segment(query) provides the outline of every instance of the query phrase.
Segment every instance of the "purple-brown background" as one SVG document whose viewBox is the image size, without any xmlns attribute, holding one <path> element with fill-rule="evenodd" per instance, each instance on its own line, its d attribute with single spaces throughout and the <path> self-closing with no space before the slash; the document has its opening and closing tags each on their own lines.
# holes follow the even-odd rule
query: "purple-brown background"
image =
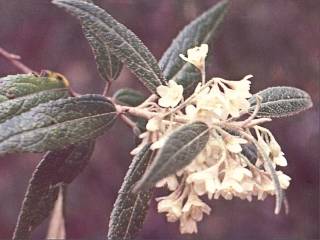
<svg viewBox="0 0 320 240">
<path fill-rule="evenodd" d="M 221 200 L 209 202 L 213 209 L 212 214 L 204 219 L 199 226 L 199 234 L 195 236 L 179 236 L 177 224 L 166 223 L 164 216 L 156 213 L 156 206 L 153 200 L 141 235 L 141 239 L 319 239 L 319 135 L 320 25 L 320 0 L 234 0 L 214 45 L 210 50 L 208 70 L 211 76 L 219 76 L 231 79 L 239 79 L 248 74 L 254 74 L 252 87 L 253 93 L 269 86 L 288 85 L 303 89 L 311 94 L 315 106 L 310 110 L 292 118 L 278 119 L 268 125 L 282 146 L 290 165 L 285 170 L 292 178 L 292 183 L 287 192 L 291 210 L 289 215 L 281 214 L 277 216 L 273 215 L 274 199 L 269 197 L 265 202 L 233 200 L 229 201 Z M 69 78 L 74 88 L 81 93 L 99 93 L 105 83 L 98 77 L 94 61 L 87 43 L 76 20 L 46 0 L 0 0 L 0 46 L 21 55 L 25 63 L 35 70 L 50 69 L 63 73 Z M 69 237 L 75 239 L 103 239 L 106 235 L 108 218 L 121 183 L 131 159 L 129 152 L 134 146 L 133 138 L 129 129 L 119 121 L 107 134 L 99 138 L 91 163 L 69 187 L 67 229 Z M 196 16 L 217 2 L 216 0 L 102 0 L 97 2 L 118 20 L 126 25 L 136 33 L 159 59 L 164 51 L 181 28 Z M 0 238 L 10 238 L 12 233 L 30 175 L 41 157 L 39 154 L 1 156 L 0 175 Z M 112 90 L 122 87 L 131 87 L 142 90 L 142 86 L 125 68 Z M 0 58 L 0 75 L 15 74 L 17 70 Z M 34 237 L 39 240 L 45 236 L 46 222 L 35 232 Z"/>
</svg>

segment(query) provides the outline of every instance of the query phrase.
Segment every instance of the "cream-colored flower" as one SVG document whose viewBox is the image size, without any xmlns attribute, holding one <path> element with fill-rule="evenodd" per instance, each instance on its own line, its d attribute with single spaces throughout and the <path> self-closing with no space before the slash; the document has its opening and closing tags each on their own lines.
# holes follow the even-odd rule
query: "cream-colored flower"
<svg viewBox="0 0 320 240">
<path fill-rule="evenodd" d="M 230 152 L 235 153 L 240 153 L 242 150 L 241 144 L 246 144 L 247 142 L 248 141 L 244 139 L 236 136 L 229 135 L 225 138 L 226 146 L 226 147 Z"/>
<path fill-rule="evenodd" d="M 197 222 L 194 220 L 192 218 L 189 214 L 185 213 L 183 213 L 180 219 L 180 233 L 183 234 L 190 234 L 197 233 L 198 231 L 197 226 Z"/>
<path fill-rule="evenodd" d="M 225 176 L 221 184 L 220 190 L 219 190 L 215 196 L 216 199 L 220 194 L 227 200 L 232 200 L 233 196 L 237 196 L 242 198 L 246 198 L 248 194 L 251 195 L 251 193 L 250 193 L 253 189 L 253 182 L 251 181 L 252 175 L 251 171 L 248 169 L 239 165 L 230 162 L 229 164 L 233 164 L 230 167 L 225 169 Z"/>
<path fill-rule="evenodd" d="M 273 161 L 276 165 L 283 166 L 287 166 L 287 161 L 285 157 L 284 158 L 284 154 L 281 150 L 281 148 L 280 146 L 274 138 L 272 138 L 269 145 L 270 146 L 270 150 L 272 157 Z"/>
<path fill-rule="evenodd" d="M 250 87 L 251 83 L 252 82 L 247 79 L 254 77 L 251 75 L 246 75 L 242 80 L 238 81 L 232 81 L 221 79 L 222 82 L 228 85 L 229 88 L 224 88 L 230 91 L 229 93 L 230 95 L 234 95 L 237 97 L 245 98 L 249 98 L 253 95 L 250 92 Z"/>
<path fill-rule="evenodd" d="M 168 136 L 162 136 L 161 138 L 154 142 L 153 143 L 150 147 L 151 150 L 154 150 L 162 148 L 168 138 Z"/>
<path fill-rule="evenodd" d="M 185 213 L 189 213 L 193 220 L 197 221 L 201 221 L 203 217 L 203 213 L 205 213 L 208 215 L 210 214 L 211 210 L 211 208 L 199 198 L 193 190 L 191 190 L 189 194 L 188 199 L 184 206 L 183 205 L 182 212 Z"/>
<path fill-rule="evenodd" d="M 287 189 L 289 187 L 291 178 L 287 175 L 285 174 L 281 171 L 277 171 L 277 175 L 280 183 L 281 188 L 283 189 Z"/>
<path fill-rule="evenodd" d="M 169 176 L 161 180 L 156 183 L 156 187 L 162 187 L 167 186 L 170 191 L 172 191 L 176 190 L 179 184 L 177 179 L 175 175 L 170 175 L 172 176 Z"/>
<path fill-rule="evenodd" d="M 193 183 L 193 186 L 196 193 L 201 196 L 202 195 L 207 193 L 210 200 L 217 189 L 218 190 L 220 186 L 219 173 L 219 166 L 217 163 L 216 165 L 206 169 L 207 170 L 200 171 L 190 174 L 186 180 L 187 183 Z"/>
<path fill-rule="evenodd" d="M 203 68 L 205 63 L 205 59 L 207 55 L 208 51 L 208 45 L 206 44 L 201 44 L 201 46 L 199 47 L 195 47 L 187 50 L 187 57 L 182 54 L 179 55 L 182 59 L 192 64 L 202 71 Z"/>
<path fill-rule="evenodd" d="M 159 106 L 167 108 L 170 107 L 175 107 L 183 98 L 183 86 L 178 84 L 174 81 L 169 79 L 168 86 L 163 86 L 165 85 L 158 86 L 156 90 L 160 97 L 158 101 Z"/>
<path fill-rule="evenodd" d="M 155 117 L 156 118 L 153 118 L 149 119 L 146 125 L 146 129 L 149 131 L 153 132 L 154 131 L 160 130 L 161 125 L 161 121 L 160 119 Z"/>
<path fill-rule="evenodd" d="M 168 196 L 164 197 L 157 198 L 156 200 L 159 201 L 158 204 L 158 212 L 161 213 L 166 212 L 167 220 L 169 222 L 174 222 L 176 221 L 181 217 L 182 211 L 183 198 L 177 196 L 177 192 L 174 192 Z"/>
</svg>

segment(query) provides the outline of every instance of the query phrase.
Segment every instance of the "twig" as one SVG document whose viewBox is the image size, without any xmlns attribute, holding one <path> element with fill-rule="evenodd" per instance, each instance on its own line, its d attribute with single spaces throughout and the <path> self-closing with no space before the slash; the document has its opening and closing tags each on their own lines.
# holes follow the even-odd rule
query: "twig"
<svg viewBox="0 0 320 240">
<path fill-rule="evenodd" d="M 260 109 L 261 105 L 262 97 L 261 97 L 257 95 L 256 97 L 256 101 L 257 103 L 253 113 L 245 120 L 242 123 L 242 127 L 246 127 L 257 115 Z"/>
<path fill-rule="evenodd" d="M 35 72 L 20 61 L 18 61 L 22 58 L 20 56 L 7 52 L 6 50 L 0 47 L 0 55 L 9 61 L 17 68 L 22 72 L 25 73 L 30 73 Z"/>
<path fill-rule="evenodd" d="M 126 125 L 128 125 L 130 128 L 135 129 L 137 127 L 135 122 L 134 122 L 126 116 L 124 114 L 120 114 L 120 117 Z"/>
<path fill-rule="evenodd" d="M 108 96 L 107 95 L 109 91 L 111 86 L 111 82 L 107 81 L 104 88 L 102 95 L 104 96 Z"/>
</svg>

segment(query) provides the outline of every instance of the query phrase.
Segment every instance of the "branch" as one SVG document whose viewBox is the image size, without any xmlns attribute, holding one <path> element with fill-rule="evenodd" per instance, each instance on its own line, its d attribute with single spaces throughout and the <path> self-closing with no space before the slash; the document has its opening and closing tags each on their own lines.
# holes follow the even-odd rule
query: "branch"
<svg viewBox="0 0 320 240">
<path fill-rule="evenodd" d="M 0 56 L 4 57 L 7 60 L 17 68 L 23 73 L 30 73 L 35 72 L 30 68 L 28 67 L 20 61 L 21 57 L 19 56 L 8 52 L 4 49 L 0 47 Z"/>
</svg>

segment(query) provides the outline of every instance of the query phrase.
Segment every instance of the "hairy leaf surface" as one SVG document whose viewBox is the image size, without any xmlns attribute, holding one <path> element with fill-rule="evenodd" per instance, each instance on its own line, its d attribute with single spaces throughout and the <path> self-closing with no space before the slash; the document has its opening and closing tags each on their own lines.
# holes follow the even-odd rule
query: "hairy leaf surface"
<svg viewBox="0 0 320 240">
<path fill-rule="evenodd" d="M 185 27 L 178 35 L 164 54 L 159 63 L 166 79 L 172 79 L 184 86 L 184 92 L 185 96 L 190 95 L 193 91 L 197 84 L 201 79 L 201 75 L 198 69 L 197 69 L 191 64 L 186 62 L 179 57 L 179 54 L 186 54 L 188 49 L 198 46 L 204 43 L 209 44 L 215 36 L 216 31 L 226 13 L 229 1 L 225 0 L 217 4 L 197 18 Z"/>
<path fill-rule="evenodd" d="M 134 239 L 138 232 L 142 227 L 149 205 L 149 201 L 151 197 L 151 191 L 142 191 L 136 194 L 132 193 L 132 188 L 143 175 L 148 165 L 152 158 L 152 155 L 150 149 L 150 145 L 146 145 L 134 158 L 125 177 L 114 206 L 109 223 L 108 240 L 116 240 L 121 239 L 125 240 Z"/>
<path fill-rule="evenodd" d="M 62 185 L 70 183 L 83 169 L 86 165 L 92 154 L 94 147 L 94 142 L 90 141 L 82 144 L 69 147 L 58 151 L 48 152 L 40 162 L 37 167 L 30 181 L 20 212 L 15 230 L 13 239 L 30 239 L 32 231 L 46 219 L 50 214 L 58 197 L 59 189 Z"/>
<path fill-rule="evenodd" d="M 155 58 L 146 47 L 133 32 L 117 21 L 102 9 L 93 4 L 76 0 L 54 0 L 53 3 L 65 9 L 72 14 L 80 19 L 83 27 L 91 35 L 108 46 L 112 54 L 118 57 L 121 62 L 125 63 L 128 67 L 142 82 L 151 92 L 155 92 L 157 86 L 165 83 L 162 73 Z"/>
<path fill-rule="evenodd" d="M 16 75 L 11 75 L 1 78 L 0 79 L 0 103 L 13 99 L 16 99 L 20 97 L 24 97 L 31 94 L 53 89 L 63 89 L 67 88 L 67 87 L 64 81 L 60 79 L 54 78 L 43 77 L 37 76 L 33 74 L 20 74 Z"/>
<path fill-rule="evenodd" d="M 175 173 L 181 169 L 186 166 L 198 155 L 206 145 L 208 141 L 209 137 L 209 130 L 208 126 L 204 123 L 200 122 L 195 122 L 190 124 L 185 125 L 179 128 L 170 135 L 164 145 L 160 150 L 148 170 L 144 175 L 135 188 L 135 191 L 148 189 L 152 187 L 158 181 L 170 175 Z"/>
<path fill-rule="evenodd" d="M 146 97 L 140 92 L 133 89 L 127 88 L 122 88 L 124 89 L 119 89 L 113 96 L 116 101 L 124 105 L 136 107 L 135 106 L 141 105 L 139 104 L 143 103 L 146 99 Z"/>
<path fill-rule="evenodd" d="M 93 32 L 88 29 L 84 28 L 83 27 L 84 34 L 90 45 L 92 49 L 100 76 L 105 80 L 110 81 L 115 80 L 119 75 L 121 71 L 122 67 L 123 64 L 119 61 L 117 57 L 112 54 L 108 46 L 96 36 Z"/>
<path fill-rule="evenodd" d="M 0 79 L 0 123 L 1 123 L 15 116 L 27 111 L 36 106 L 42 103 L 48 102 L 52 100 L 55 100 L 68 97 L 69 93 L 66 85 L 64 81 L 56 78 L 41 77 L 31 74 L 20 74 L 18 75 L 11 75 Z"/>
<path fill-rule="evenodd" d="M 299 113 L 312 107 L 313 104 L 310 95 L 306 92 L 297 88 L 283 86 L 285 87 L 271 87 L 261 91 L 257 93 L 249 99 L 251 105 L 250 112 L 254 111 L 256 104 L 256 95 L 262 97 L 261 107 L 260 108 L 257 116 L 262 117 L 269 117 L 273 118 L 284 117 L 294 115 Z"/>
<path fill-rule="evenodd" d="M 114 122 L 117 116 L 114 105 L 107 99 L 99 95 L 85 95 L 83 96 L 57 100 L 41 104 L 27 112 L 23 113 L 8 120 L 0 125 L 0 154 L 19 152 L 43 152 L 49 150 L 54 150 L 61 149 L 67 146 L 95 138 L 105 132 Z"/>
</svg>

